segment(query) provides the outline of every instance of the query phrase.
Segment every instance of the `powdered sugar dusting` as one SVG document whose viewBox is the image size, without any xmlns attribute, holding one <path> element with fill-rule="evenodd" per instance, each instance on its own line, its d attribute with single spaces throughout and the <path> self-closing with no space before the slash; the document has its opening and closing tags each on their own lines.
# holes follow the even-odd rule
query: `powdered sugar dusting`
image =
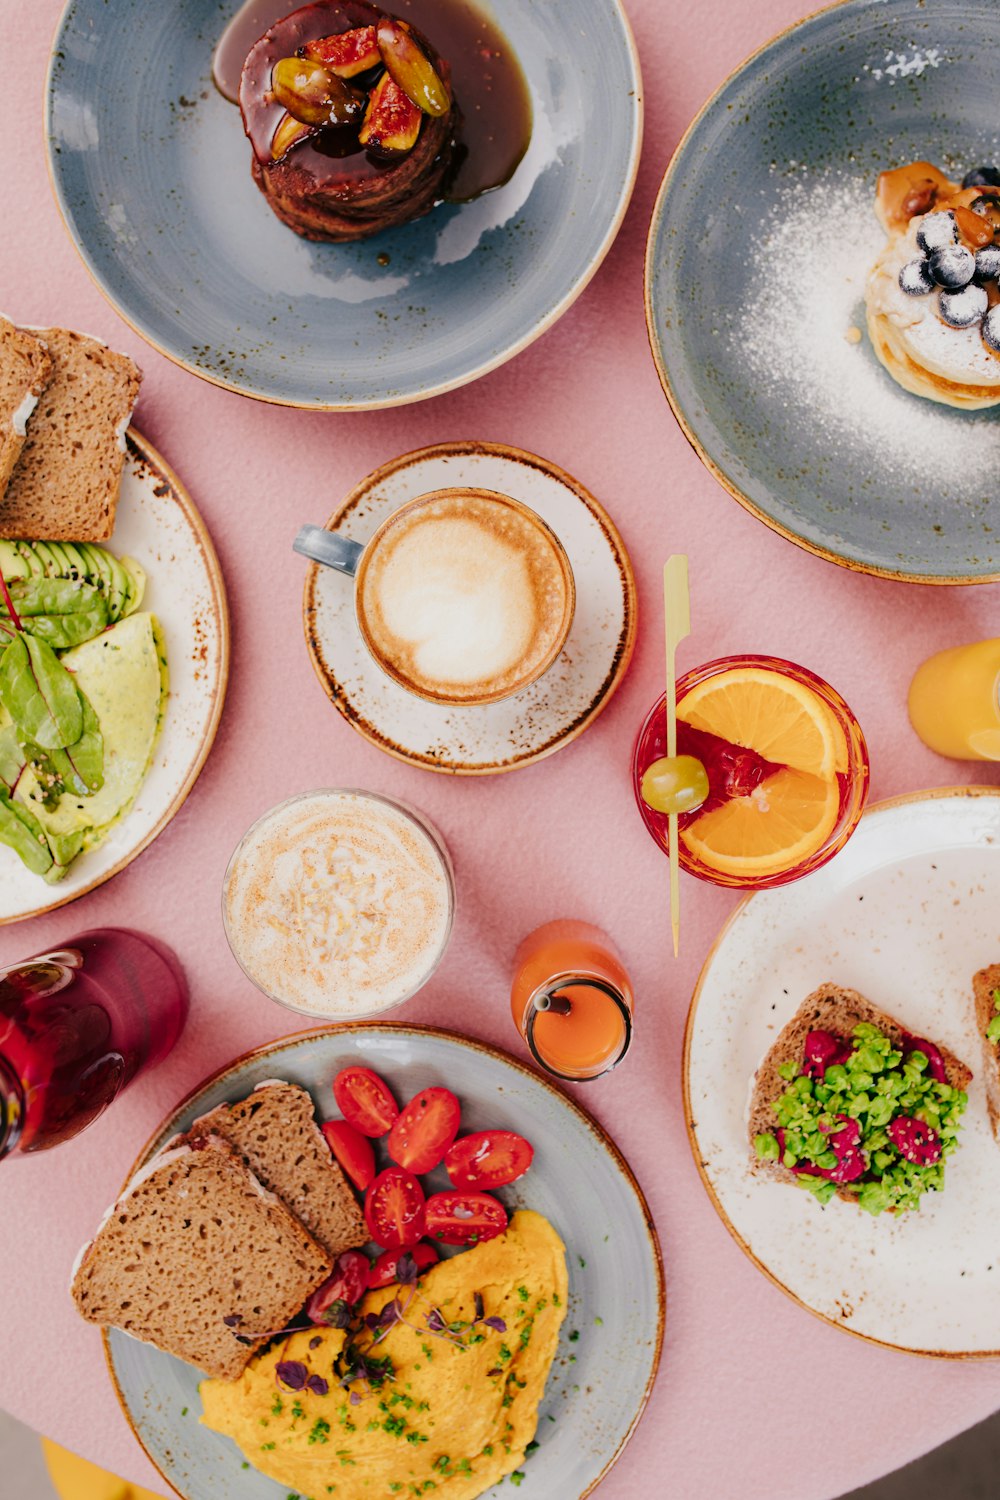
<svg viewBox="0 0 1000 1500">
<path fill-rule="evenodd" d="M 786 432 L 793 440 L 796 430 L 819 430 L 831 466 L 841 455 L 855 467 L 859 438 L 872 449 L 873 465 L 887 477 L 911 478 L 918 488 L 941 485 L 950 491 L 961 472 L 988 472 L 996 463 L 1000 427 L 989 417 L 958 413 L 898 388 L 876 359 L 865 330 L 864 292 L 869 270 L 886 242 L 874 212 L 875 179 L 845 178 L 842 172 L 803 173 L 779 188 L 751 240 L 751 285 L 757 287 L 742 317 L 726 331 L 736 358 L 748 366 L 758 386 L 787 410 Z"/>
</svg>

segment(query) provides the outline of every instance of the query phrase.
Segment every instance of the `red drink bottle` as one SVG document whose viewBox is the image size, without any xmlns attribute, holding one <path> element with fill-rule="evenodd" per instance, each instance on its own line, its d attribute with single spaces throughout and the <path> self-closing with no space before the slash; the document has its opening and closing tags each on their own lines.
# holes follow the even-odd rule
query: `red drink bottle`
<svg viewBox="0 0 1000 1500">
<path fill-rule="evenodd" d="M 163 1060 L 179 1038 L 188 1013 L 188 992 L 180 965 L 170 950 L 151 938 L 123 929 L 99 929 L 80 934 L 59 950 L 33 957 L 0 972 L 0 1157 L 45 1150 L 73 1137 L 92 1123 L 139 1073 Z"/>
</svg>

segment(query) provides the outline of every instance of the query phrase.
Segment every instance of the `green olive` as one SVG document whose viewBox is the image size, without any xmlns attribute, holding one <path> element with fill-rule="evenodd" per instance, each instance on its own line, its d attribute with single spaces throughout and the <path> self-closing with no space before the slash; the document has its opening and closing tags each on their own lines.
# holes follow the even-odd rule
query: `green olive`
<svg viewBox="0 0 1000 1500">
<path fill-rule="evenodd" d="M 681 755 L 673 757 L 663 757 L 652 762 L 643 773 L 641 784 L 641 794 L 646 804 L 656 811 L 665 814 L 679 814 L 695 811 L 708 799 L 710 792 L 708 775 L 702 762 L 693 756 Z"/>
<path fill-rule="evenodd" d="M 366 101 L 339 77 L 320 62 L 294 56 L 280 59 L 272 70 L 271 91 L 277 101 L 299 122 L 316 127 L 348 125 L 360 117 Z"/>
<path fill-rule="evenodd" d="M 410 100 L 426 114 L 437 117 L 445 115 L 451 107 L 451 100 L 446 86 L 429 59 L 403 23 L 384 16 L 377 27 L 377 44 L 386 69 L 394 81 Z"/>
</svg>

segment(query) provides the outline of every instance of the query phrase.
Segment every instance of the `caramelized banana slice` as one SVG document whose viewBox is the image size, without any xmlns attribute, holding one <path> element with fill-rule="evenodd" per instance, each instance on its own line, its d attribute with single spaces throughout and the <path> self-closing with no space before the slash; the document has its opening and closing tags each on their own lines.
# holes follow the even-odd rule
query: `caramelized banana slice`
<svg viewBox="0 0 1000 1500">
<path fill-rule="evenodd" d="M 298 121 L 314 127 L 347 125 L 359 118 L 364 107 L 364 99 L 334 73 L 320 63 L 305 58 L 288 57 L 278 60 L 272 71 L 271 90 L 276 100 Z"/>
<path fill-rule="evenodd" d="M 451 106 L 451 99 L 447 89 L 431 62 L 403 22 L 386 17 L 378 23 L 377 36 L 378 50 L 389 74 L 410 101 L 426 114 L 437 117 L 446 114 Z"/>
<path fill-rule="evenodd" d="M 272 159 L 277 162 L 298 142 L 314 133 L 314 127 L 304 124 L 286 112 L 281 118 L 277 126 L 272 140 L 271 149 Z"/>
</svg>

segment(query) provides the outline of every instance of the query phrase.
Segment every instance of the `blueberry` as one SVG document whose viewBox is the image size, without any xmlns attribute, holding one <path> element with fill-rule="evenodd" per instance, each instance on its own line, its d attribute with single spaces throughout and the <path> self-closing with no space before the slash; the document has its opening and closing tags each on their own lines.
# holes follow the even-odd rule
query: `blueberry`
<svg viewBox="0 0 1000 1500">
<path fill-rule="evenodd" d="M 971 210 L 984 217 L 990 217 L 992 212 L 1000 205 L 1000 190 L 991 190 L 976 197 L 969 205 Z"/>
<path fill-rule="evenodd" d="M 972 327 L 982 319 L 987 310 L 988 300 L 986 291 L 981 287 L 971 284 L 957 291 L 942 290 L 939 297 L 939 307 L 942 319 L 952 327 L 962 329 Z"/>
<path fill-rule="evenodd" d="M 932 251 L 928 259 L 928 267 L 931 275 L 937 284 L 950 290 L 955 290 L 964 287 L 971 281 L 976 269 L 975 258 L 970 250 L 961 245 L 949 245 Z"/>
<path fill-rule="evenodd" d="M 981 333 L 984 343 L 994 354 L 1000 354 L 1000 304 L 990 308 L 982 322 Z"/>
<path fill-rule="evenodd" d="M 958 242 L 958 229 L 954 214 L 950 211 L 935 211 L 924 216 L 917 231 L 917 242 L 920 249 L 926 253 Z"/>
<path fill-rule="evenodd" d="M 962 182 L 962 187 L 967 188 L 975 186 L 987 186 L 1000 187 L 1000 171 L 996 166 L 984 165 L 968 172 Z"/>
<path fill-rule="evenodd" d="M 975 256 L 976 268 L 976 279 L 981 282 L 987 280 L 1000 280 L 1000 245 L 993 244 L 982 248 L 977 251 Z"/>
<path fill-rule="evenodd" d="M 927 259 L 917 258 L 907 263 L 901 268 L 898 279 L 900 288 L 908 295 L 913 296 L 926 294 L 934 290 L 936 284 L 930 273 Z"/>
</svg>

